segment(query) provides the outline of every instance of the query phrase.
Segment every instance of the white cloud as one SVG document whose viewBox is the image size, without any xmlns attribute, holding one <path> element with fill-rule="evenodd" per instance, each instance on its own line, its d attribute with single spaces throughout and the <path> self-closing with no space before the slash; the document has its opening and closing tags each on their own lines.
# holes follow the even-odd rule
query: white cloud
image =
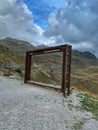
<svg viewBox="0 0 98 130">
<path fill-rule="evenodd" d="M 23 0 L 1 0 L 0 3 L 0 38 L 11 37 L 17 38 L 20 39 L 26 40 L 32 43 L 33 42 L 37 40 L 35 39 L 39 39 L 42 36 L 43 30 L 37 25 L 33 23 L 33 15 L 32 13 L 22 1 Z"/>
<path fill-rule="evenodd" d="M 65 43 L 61 35 L 57 35 L 59 36 L 53 36 L 49 38 L 46 38 L 44 44 L 50 46 L 54 46 L 62 44 L 60 43 L 64 44 L 65 44 Z"/>
<path fill-rule="evenodd" d="M 49 20 L 49 24 L 47 28 L 44 32 L 44 37 L 42 28 L 35 24 L 34 25 L 33 18 L 33 14 L 23 2 L 23 0 L 0 0 L 0 39 L 3 38 L 8 37 L 12 37 L 29 41 L 29 42 L 38 44 L 40 43 L 44 43 L 47 45 L 57 45 L 67 43 L 69 43 L 73 45 L 74 49 L 87 50 L 93 51 L 97 54 L 98 42 L 98 6 L 98 0 L 66 0 L 65 5 L 54 13 L 50 15 Z"/>
<path fill-rule="evenodd" d="M 56 44 L 56 37 L 57 39 L 59 35 L 60 36 L 62 37 L 61 43 L 68 43 L 72 44 L 74 48 L 81 49 L 89 50 L 97 52 L 98 42 L 98 7 L 98 0 L 66 0 L 66 2 L 64 6 L 56 11 L 56 12 L 51 15 L 50 16 L 49 20 L 49 24 L 45 32 L 44 33 L 45 36 L 51 39 L 51 37 L 54 37 L 55 40 L 54 41 Z"/>
</svg>

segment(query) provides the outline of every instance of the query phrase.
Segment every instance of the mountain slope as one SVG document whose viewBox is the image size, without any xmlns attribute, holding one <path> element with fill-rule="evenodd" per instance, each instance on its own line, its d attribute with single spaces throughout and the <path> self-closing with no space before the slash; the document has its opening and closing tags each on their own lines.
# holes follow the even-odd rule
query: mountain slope
<svg viewBox="0 0 98 130">
<path fill-rule="evenodd" d="M 81 89 L 82 91 L 86 91 L 97 95 L 98 93 L 98 60 L 91 52 L 87 53 L 86 52 L 81 52 L 77 51 L 82 54 L 79 56 L 75 54 L 72 55 L 72 59 L 71 76 L 71 86 L 77 88 L 77 89 Z M 61 78 L 62 72 L 61 74 L 62 66 L 62 54 L 60 53 L 54 53 L 56 54 L 51 54 L 36 56 L 33 57 L 33 61 L 31 77 L 34 80 L 39 82 L 52 84 L 57 85 L 61 85 Z M 85 54 L 86 53 L 86 56 L 85 58 Z M 88 57 L 90 58 L 87 58 Z"/>
<path fill-rule="evenodd" d="M 33 50 L 35 47 L 28 42 L 26 41 L 9 38 L 4 39 L 0 40 L 0 45 L 1 45 L 8 48 L 10 50 L 16 52 L 16 53 L 21 55 L 25 55 L 26 51 Z"/>
<path fill-rule="evenodd" d="M 12 51 L 11 51 L 6 47 L 4 47 L 0 45 L 0 63 L 6 63 L 4 64 L 10 63 L 23 64 L 24 64 L 24 57 L 19 55 Z"/>
<path fill-rule="evenodd" d="M 82 58 L 88 59 L 97 60 L 97 57 L 95 55 L 88 51 L 80 52 L 77 50 L 73 50 L 72 53 L 73 56 L 76 56 Z"/>
<path fill-rule="evenodd" d="M 15 72 L 17 76 L 17 74 L 22 75 L 23 75 L 22 72 L 24 70 L 24 66 L 25 60 L 24 56 L 19 55 L 12 51 L 11 51 L 6 47 L 0 45 L 0 74 L 3 75 L 7 76 L 11 75 L 15 75 Z M 17 72 L 19 73 L 16 73 Z"/>
</svg>

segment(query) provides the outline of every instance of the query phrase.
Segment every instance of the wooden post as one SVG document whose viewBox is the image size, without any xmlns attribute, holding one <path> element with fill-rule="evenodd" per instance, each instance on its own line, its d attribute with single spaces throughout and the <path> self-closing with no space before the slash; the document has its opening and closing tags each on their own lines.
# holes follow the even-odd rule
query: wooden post
<svg viewBox="0 0 98 130">
<path fill-rule="evenodd" d="M 27 74 L 28 62 L 28 53 L 26 53 L 25 66 L 25 72 L 24 83 L 28 82 L 27 81 Z"/>
<path fill-rule="evenodd" d="M 70 95 L 70 83 L 71 71 L 71 57 L 72 47 L 70 45 L 68 48 L 68 55 L 69 53 L 68 60 L 69 65 L 68 68 L 68 88 L 67 95 Z"/>
<path fill-rule="evenodd" d="M 29 54 L 28 57 L 29 61 L 28 62 L 28 75 L 27 80 L 30 80 L 31 71 L 31 67 L 32 55 Z"/>
<path fill-rule="evenodd" d="M 65 77 L 66 79 L 65 74 L 66 69 L 65 71 L 66 61 L 66 49 L 65 47 L 63 51 L 62 64 L 62 87 L 63 95 L 66 96 L 65 89 L 66 89 L 66 85 L 65 87 L 66 84 L 65 84 L 66 80 Z"/>
<path fill-rule="evenodd" d="M 28 53 L 26 53 L 26 57 L 25 70 L 25 80 L 24 81 L 26 84 L 27 80 L 30 80 L 31 69 L 31 65 L 32 55 L 31 55 Z"/>
</svg>

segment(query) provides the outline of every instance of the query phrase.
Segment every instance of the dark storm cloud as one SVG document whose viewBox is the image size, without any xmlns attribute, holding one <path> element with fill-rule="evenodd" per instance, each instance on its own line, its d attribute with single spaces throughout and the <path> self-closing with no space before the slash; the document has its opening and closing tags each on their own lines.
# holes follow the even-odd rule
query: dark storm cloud
<svg viewBox="0 0 98 130">
<path fill-rule="evenodd" d="M 77 45 L 80 49 L 83 45 L 83 48 L 88 48 L 92 50 L 93 48 L 96 52 L 97 49 L 95 48 L 98 47 L 98 0 L 68 0 L 63 7 L 58 10 L 53 14 L 50 16 L 49 20 L 49 24 L 44 34 L 47 37 L 56 37 L 60 35 L 61 35 L 64 41 L 72 44 L 76 46 Z"/>
</svg>

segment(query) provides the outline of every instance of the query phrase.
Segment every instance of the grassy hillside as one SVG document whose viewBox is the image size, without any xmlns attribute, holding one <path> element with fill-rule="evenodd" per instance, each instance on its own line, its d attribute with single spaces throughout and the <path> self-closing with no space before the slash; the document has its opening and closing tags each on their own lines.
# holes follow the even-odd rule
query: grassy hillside
<svg viewBox="0 0 98 130">
<path fill-rule="evenodd" d="M 33 60 L 32 65 L 32 69 L 31 78 L 36 81 L 42 82 L 43 83 L 54 84 L 58 85 L 61 84 L 61 67 L 62 59 L 60 55 L 58 58 L 58 55 L 50 54 L 45 54 L 47 55 L 34 56 L 32 62 Z"/>
<path fill-rule="evenodd" d="M 73 69 L 75 70 L 72 69 L 71 84 L 72 86 L 81 90 L 86 91 L 90 93 L 92 93 L 98 95 L 98 66 L 91 66 L 81 69 Z"/>
<path fill-rule="evenodd" d="M 98 60 L 96 59 L 85 59 L 84 57 L 82 58 L 78 56 L 72 56 L 72 60 L 71 75 L 71 86 L 73 87 L 81 90 L 84 91 L 98 95 L 98 64 Z M 61 85 L 61 76 L 62 60 L 62 56 L 59 52 L 58 54 L 53 54 L 37 56 L 33 57 L 32 67 L 32 71 L 31 75 L 32 79 L 39 82 L 52 84 Z"/>
<path fill-rule="evenodd" d="M 10 63 L 15 62 L 13 63 L 21 64 L 22 63 L 23 65 L 24 61 L 23 57 L 24 59 L 24 57 L 19 55 L 12 51 L 11 51 L 7 48 L 0 45 L 0 62 L 5 63 Z"/>
<path fill-rule="evenodd" d="M 14 71 L 20 68 L 21 68 L 22 71 L 24 69 L 24 65 L 25 57 L 23 56 L 21 56 L 12 51 L 11 51 L 7 48 L 0 45 L 0 71 L 4 73 L 6 76 L 6 74 L 9 75 Z"/>
</svg>

